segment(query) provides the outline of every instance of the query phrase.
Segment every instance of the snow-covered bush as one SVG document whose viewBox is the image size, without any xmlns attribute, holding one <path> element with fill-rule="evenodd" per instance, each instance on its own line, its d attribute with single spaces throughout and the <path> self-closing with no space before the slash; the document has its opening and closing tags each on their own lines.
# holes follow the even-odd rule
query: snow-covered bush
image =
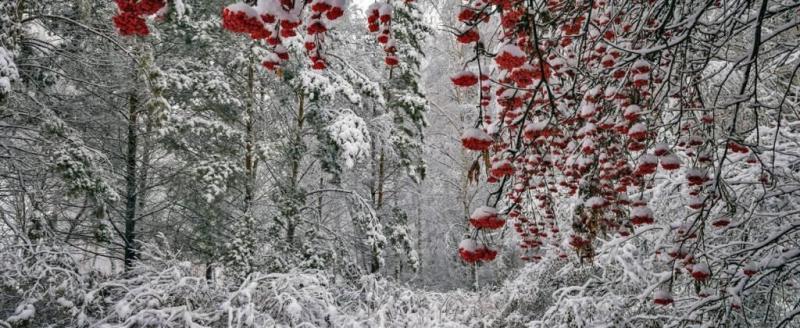
<svg viewBox="0 0 800 328">
<path fill-rule="evenodd" d="M 11 91 L 11 83 L 19 79 L 19 74 L 11 53 L 5 47 L 0 47 L 0 104 L 2 104 L 7 96 Z"/>
<path fill-rule="evenodd" d="M 0 274 L 3 292 L 0 298 L 0 326 L 26 324 L 30 326 L 91 327 L 353 327 L 375 326 L 400 327 L 464 326 L 455 323 L 475 320 L 471 308 L 475 297 L 462 293 L 444 294 L 414 291 L 373 275 L 366 276 L 354 284 L 337 283 L 323 272 L 300 272 L 273 274 L 253 273 L 240 283 L 226 280 L 212 281 L 193 275 L 191 263 L 180 260 L 173 254 L 159 251 L 167 247 L 144 246 L 142 258 L 128 273 L 108 275 L 82 270 L 79 261 L 56 245 L 5 247 L 0 252 Z"/>
<path fill-rule="evenodd" d="M 51 325 L 65 327 L 77 325 L 86 318 L 81 306 L 84 302 L 84 292 L 90 289 L 96 276 L 80 272 L 78 264 L 74 258 L 53 245 L 43 244 L 24 244 L 13 246 L 6 246 L 0 249 L 0 327 L 4 324 L 15 326 L 27 325 L 34 327 Z"/>
</svg>

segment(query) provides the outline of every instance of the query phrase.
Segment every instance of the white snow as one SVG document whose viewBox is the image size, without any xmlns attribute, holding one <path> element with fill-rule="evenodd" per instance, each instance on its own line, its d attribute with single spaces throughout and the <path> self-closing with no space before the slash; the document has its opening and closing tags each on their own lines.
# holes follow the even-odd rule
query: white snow
<svg viewBox="0 0 800 328">
<path fill-rule="evenodd" d="M 245 3 L 241 2 L 237 2 L 227 6 L 226 9 L 232 12 L 241 12 L 246 14 L 247 16 L 252 17 L 258 17 L 259 13 L 256 9 L 249 5 Z"/>
<path fill-rule="evenodd" d="M 576 136 L 578 137 L 582 137 L 586 135 L 590 135 L 594 134 L 597 129 L 597 127 L 594 123 L 588 122 L 587 122 L 577 131 Z"/>
<path fill-rule="evenodd" d="M 592 102 L 583 101 L 581 104 L 580 109 L 580 116 L 583 118 L 588 118 L 593 116 L 597 111 L 597 104 Z"/>
<path fill-rule="evenodd" d="M 647 153 L 649 154 L 643 154 L 639 159 L 639 163 L 642 164 L 657 164 L 658 162 L 658 158 L 654 155 Z"/>
<path fill-rule="evenodd" d="M 654 293 L 654 297 L 655 299 L 664 300 L 671 300 L 673 299 L 671 293 L 668 291 L 663 289 L 659 289 Z"/>
<path fill-rule="evenodd" d="M 368 157 L 370 153 L 370 143 L 371 139 L 368 127 L 365 121 L 359 116 L 350 110 L 342 110 L 336 119 L 327 129 L 331 137 L 337 144 L 340 148 L 341 153 L 340 156 L 344 160 L 346 168 L 353 168 L 357 161 Z"/>
<path fill-rule="evenodd" d="M 661 158 L 661 161 L 662 165 L 676 165 L 674 164 L 680 165 L 681 161 L 677 155 L 673 154 L 667 154 Z"/>
<path fill-rule="evenodd" d="M 458 248 L 465 251 L 469 252 L 473 252 L 477 250 L 478 248 L 478 244 L 472 239 L 468 238 L 463 240 L 459 243 L 459 244 Z"/>
<path fill-rule="evenodd" d="M 535 132 L 539 132 L 543 131 L 548 124 L 548 122 L 546 121 L 535 121 L 528 123 L 525 128 L 525 131 Z"/>
<path fill-rule="evenodd" d="M 641 59 L 635 61 L 632 67 L 633 70 L 637 70 L 643 68 L 650 68 L 651 65 L 646 61 Z"/>
<path fill-rule="evenodd" d="M 22 322 L 30 319 L 36 314 L 36 310 L 33 304 L 28 303 L 24 303 L 18 305 L 13 315 L 7 318 L 6 321 L 13 324 L 13 323 Z"/>
<path fill-rule="evenodd" d="M 491 141 L 492 139 L 488 134 L 481 129 L 477 128 L 466 128 L 462 134 L 461 140 L 462 139 L 474 139 L 487 141 Z"/>
<path fill-rule="evenodd" d="M 633 207 L 631 210 L 631 216 L 634 217 L 653 217 L 653 211 L 647 206 L 636 206 L 638 207 Z"/>
<path fill-rule="evenodd" d="M 692 272 L 694 272 L 706 274 L 710 274 L 710 270 L 708 264 L 704 263 L 700 262 L 702 263 L 693 264 L 692 267 Z"/>
<path fill-rule="evenodd" d="M 655 153 L 665 153 L 665 154 L 669 153 L 669 147 L 666 143 L 660 142 L 659 142 L 654 145 L 653 149 Z"/>
<path fill-rule="evenodd" d="M 632 126 L 630 128 L 628 132 L 628 135 L 632 135 L 634 134 L 646 132 L 647 128 L 645 124 L 641 122 L 637 123 L 636 123 Z"/>
<path fill-rule="evenodd" d="M 707 176 L 706 171 L 707 170 L 697 167 L 691 167 L 693 168 L 688 168 L 686 171 L 686 175 L 687 177 L 698 178 L 703 178 Z"/>
<path fill-rule="evenodd" d="M 0 97 L 11 92 L 11 83 L 16 81 L 19 77 L 17 67 L 14 62 L 12 54 L 4 47 L 0 46 Z"/>
<path fill-rule="evenodd" d="M 641 108 L 637 105 L 633 104 L 632 105 L 626 106 L 623 115 L 626 116 L 627 116 L 640 113 L 641 112 Z"/>
<path fill-rule="evenodd" d="M 500 44 L 497 52 L 499 56 L 501 53 L 506 53 L 514 57 L 526 57 L 526 55 L 519 46 L 512 44 L 502 44 L 501 46 Z"/>
<path fill-rule="evenodd" d="M 494 216 L 498 216 L 498 213 L 496 209 L 492 207 L 486 206 L 482 206 L 475 209 L 470 217 L 472 219 L 482 219 Z"/>
<path fill-rule="evenodd" d="M 604 206 L 607 202 L 607 200 L 603 197 L 597 196 L 595 196 L 590 198 L 585 201 L 585 206 L 592 208 L 596 208 Z"/>
<path fill-rule="evenodd" d="M 301 316 L 303 310 L 301 305 L 293 299 L 287 307 L 286 306 L 286 311 L 293 320 L 299 320 Z"/>
<path fill-rule="evenodd" d="M 393 7 L 391 4 L 387 3 L 383 3 L 379 6 L 378 11 L 380 16 L 387 16 L 392 17 L 394 13 Z"/>
</svg>

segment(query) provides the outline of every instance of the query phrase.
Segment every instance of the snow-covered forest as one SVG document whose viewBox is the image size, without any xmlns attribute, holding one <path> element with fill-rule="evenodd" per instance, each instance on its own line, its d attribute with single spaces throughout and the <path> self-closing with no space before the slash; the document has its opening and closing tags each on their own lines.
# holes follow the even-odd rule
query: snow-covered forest
<svg viewBox="0 0 800 328">
<path fill-rule="evenodd" d="M 376 0 L 26 0 L 0 0 L 0 328 L 38 327 L 800 327 L 800 0 Z"/>
</svg>

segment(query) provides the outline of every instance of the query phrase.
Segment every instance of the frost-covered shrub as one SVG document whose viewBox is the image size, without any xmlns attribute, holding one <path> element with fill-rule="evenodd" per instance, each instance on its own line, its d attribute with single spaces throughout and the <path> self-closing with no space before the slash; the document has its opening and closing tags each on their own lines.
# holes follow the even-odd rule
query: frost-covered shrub
<svg viewBox="0 0 800 328">
<path fill-rule="evenodd" d="M 11 53 L 5 47 L 0 47 L 0 104 L 3 104 L 7 96 L 11 91 L 11 83 L 19 79 L 19 74 Z"/>
<path fill-rule="evenodd" d="M 366 327 L 376 326 L 397 327 L 466 327 L 492 307 L 477 311 L 475 296 L 459 292 L 448 294 L 419 292 L 375 276 L 366 276 L 354 284 L 338 283 L 324 272 L 300 272 L 273 274 L 253 273 L 240 283 L 224 280 L 210 282 L 193 274 L 191 263 L 151 246 L 144 246 L 141 260 L 129 272 L 107 276 L 79 269 L 81 264 L 61 247 L 53 245 L 5 247 L 0 252 L 0 274 L 3 294 L 0 298 L 0 326 L 117 327 Z"/>
<path fill-rule="evenodd" d="M 665 306 L 652 303 L 652 295 L 660 292 L 659 283 L 670 279 L 671 266 L 642 249 L 641 242 L 614 238 L 601 246 L 593 264 L 580 264 L 555 256 L 547 256 L 538 263 L 525 266 L 499 286 L 474 292 L 456 290 L 442 293 L 414 289 L 376 275 L 367 275 L 352 281 L 333 276 L 324 271 L 277 273 L 255 272 L 241 281 L 223 278 L 213 282 L 197 276 L 190 263 L 152 246 L 144 246 L 141 260 L 128 273 L 106 275 L 80 269 L 82 264 L 60 246 L 42 244 L 0 248 L 0 326 L 23 327 L 278 327 L 644 327 L 701 326 L 700 314 L 716 317 L 713 322 L 745 323 L 738 310 L 720 306 L 698 311 L 710 303 L 726 304 L 735 300 L 731 295 L 735 290 L 718 291 L 712 288 L 707 298 L 679 296 L 690 292 L 683 281 L 675 280 L 674 304 Z M 771 310 L 770 322 L 790 314 L 782 305 Z M 761 305 L 747 299 L 738 299 L 747 309 L 757 311 Z M 759 297 L 760 290 L 750 292 L 743 286 L 743 295 Z M 774 291 L 775 297 L 783 296 L 787 290 Z M 796 256 L 790 252 L 783 257 Z M 693 279 L 689 276 L 675 279 Z"/>
<path fill-rule="evenodd" d="M 39 244 L 8 247 L 0 248 L 0 327 L 5 323 L 15 326 L 43 327 L 49 325 L 64 327 L 77 326 L 85 317 L 79 306 L 83 303 L 83 293 L 91 287 L 93 276 L 79 271 L 77 262 L 68 254 L 51 245 Z"/>
</svg>

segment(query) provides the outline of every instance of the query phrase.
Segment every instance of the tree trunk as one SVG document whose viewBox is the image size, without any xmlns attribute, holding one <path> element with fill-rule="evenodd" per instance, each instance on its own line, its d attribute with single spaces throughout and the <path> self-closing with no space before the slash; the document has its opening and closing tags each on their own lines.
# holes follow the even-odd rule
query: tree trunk
<svg viewBox="0 0 800 328">
<path fill-rule="evenodd" d="M 152 123 L 147 119 L 145 134 L 142 137 L 142 158 L 139 170 L 138 187 L 137 192 L 138 210 L 144 211 L 146 203 L 147 187 L 147 183 L 149 176 L 150 161 L 152 149 L 152 144 L 150 139 L 150 135 L 152 132 Z"/>
<path fill-rule="evenodd" d="M 317 212 L 320 223 L 323 219 L 323 197 L 324 193 L 318 193 L 318 197 Z M 320 190 L 324 188 L 324 180 L 321 176 L 319 182 L 319 188 Z"/>
<path fill-rule="evenodd" d="M 245 171 L 245 180 L 244 211 L 245 215 L 250 215 L 252 204 L 254 197 L 255 171 L 255 142 L 254 119 L 254 72 L 252 59 L 248 69 L 247 83 L 248 93 L 245 111 L 245 157 L 244 161 Z"/>
<path fill-rule="evenodd" d="M 240 254 L 244 262 L 245 274 L 250 274 L 253 270 L 253 256 L 255 249 L 255 228 L 253 214 L 253 203 L 255 190 L 256 162 L 255 148 L 256 138 L 254 126 L 255 118 L 254 81 L 255 77 L 254 67 L 255 63 L 251 55 L 247 76 L 247 96 L 245 112 L 245 154 L 244 163 L 245 179 L 244 183 L 245 193 L 243 203 L 243 211 L 242 224 L 238 228 L 237 234 L 245 241 L 244 249 L 239 250 L 244 254 Z"/>
<path fill-rule="evenodd" d="M 385 155 L 384 150 L 385 149 L 381 148 L 380 153 L 378 166 L 377 197 L 376 210 L 380 210 L 382 208 L 384 200 L 384 195 L 385 173 Z"/>
<path fill-rule="evenodd" d="M 296 132 L 293 146 L 294 148 L 290 165 L 291 172 L 290 181 L 290 189 L 293 194 L 288 197 L 295 197 L 297 194 L 297 189 L 299 186 L 299 173 L 302 155 L 298 152 L 303 141 L 302 136 L 305 118 L 305 104 L 304 93 L 301 91 L 299 95 L 299 105 L 296 126 Z M 297 222 L 295 217 L 292 216 L 297 214 L 295 213 L 286 217 L 286 240 L 289 245 L 293 245 L 295 237 Z"/>
<path fill-rule="evenodd" d="M 126 165 L 126 173 L 125 177 L 126 181 L 126 198 L 124 238 L 124 262 L 126 270 L 130 269 L 135 261 L 138 257 L 138 250 L 135 240 L 136 236 L 135 231 L 136 216 L 137 196 L 137 153 L 138 133 L 137 129 L 138 113 L 137 109 L 138 101 L 135 94 L 132 93 L 129 98 L 129 112 L 127 138 Z"/>
<path fill-rule="evenodd" d="M 477 264 L 472 264 L 470 267 L 470 274 L 472 279 L 472 283 L 473 283 L 472 287 L 474 291 L 478 291 L 479 289 L 479 282 L 477 268 Z"/>
<path fill-rule="evenodd" d="M 378 168 L 376 185 L 376 198 L 375 209 L 380 217 L 380 211 L 383 205 L 384 199 L 384 191 L 385 169 L 385 155 L 382 147 L 380 153 L 378 160 Z M 371 256 L 371 273 L 377 273 L 380 269 L 380 264 L 379 253 L 377 249 L 373 249 Z"/>
<path fill-rule="evenodd" d="M 377 248 L 373 246 L 371 254 L 371 264 L 370 273 L 375 274 L 373 273 L 378 273 L 381 267 L 380 262 L 379 253 Z"/>
<path fill-rule="evenodd" d="M 416 200 L 416 226 L 417 238 L 416 247 L 418 255 L 419 262 L 418 263 L 418 271 L 421 276 L 423 272 L 424 255 L 423 250 L 422 218 L 422 203 L 421 199 L 422 189 L 422 181 L 417 185 Z"/>
<path fill-rule="evenodd" d="M 207 264 L 206 262 L 205 277 L 206 281 L 210 282 L 213 281 L 213 274 L 214 270 L 213 263 L 209 262 Z"/>
</svg>

